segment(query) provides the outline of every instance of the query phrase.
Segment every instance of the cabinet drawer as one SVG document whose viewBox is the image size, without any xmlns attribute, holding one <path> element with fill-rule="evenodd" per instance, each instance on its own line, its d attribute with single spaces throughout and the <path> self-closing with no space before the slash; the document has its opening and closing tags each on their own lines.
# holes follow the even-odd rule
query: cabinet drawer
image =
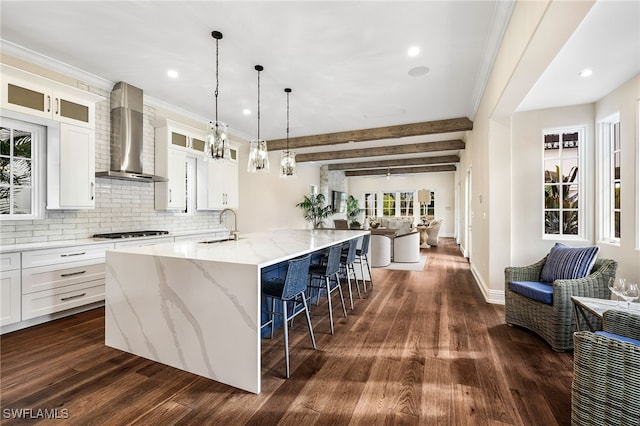
<svg viewBox="0 0 640 426">
<path fill-rule="evenodd" d="M 58 268 L 54 265 L 22 269 L 22 294 L 28 294 L 38 291 L 47 290 L 70 285 L 75 284 L 98 280 L 104 280 L 105 272 L 105 263 L 102 261 L 89 260 L 91 261 L 67 263 L 62 264 Z"/>
<path fill-rule="evenodd" d="M 58 264 L 79 261 L 94 259 L 104 259 L 106 250 L 112 249 L 113 245 L 109 243 L 105 244 L 100 244 L 51 249 L 29 251 L 23 252 L 22 257 L 23 262 L 21 267 L 27 268 Z"/>
<path fill-rule="evenodd" d="M 20 253 L 6 253 L 4 254 L 0 254 L 0 270 L 5 271 L 15 270 L 20 269 Z"/>
<path fill-rule="evenodd" d="M 51 290 L 47 290 L 24 295 L 22 297 L 22 321 L 61 311 L 104 300 L 105 294 L 104 280 L 99 280 L 88 283 L 77 284 Z"/>
</svg>

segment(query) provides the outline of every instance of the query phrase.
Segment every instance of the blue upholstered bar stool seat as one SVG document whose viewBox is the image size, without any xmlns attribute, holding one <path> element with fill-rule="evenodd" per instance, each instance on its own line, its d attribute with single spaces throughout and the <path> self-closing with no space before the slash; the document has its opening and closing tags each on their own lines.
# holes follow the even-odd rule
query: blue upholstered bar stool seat
<svg viewBox="0 0 640 426">
<path fill-rule="evenodd" d="M 274 324 L 274 315 L 283 315 L 283 324 L 284 344 L 286 367 L 286 377 L 289 378 L 290 374 L 289 352 L 288 345 L 288 322 L 300 313 L 305 312 L 308 327 L 313 349 L 316 349 L 316 344 L 305 294 L 307 287 L 310 262 L 310 255 L 289 261 L 285 278 L 279 278 L 265 279 L 261 281 L 263 295 L 271 299 L 271 310 L 268 314 L 270 319 L 260 327 L 271 326 L 271 338 L 273 338 Z M 275 312 L 275 303 L 278 299 L 282 305 L 282 312 Z"/>
<path fill-rule="evenodd" d="M 309 287 L 318 290 L 317 296 L 319 300 L 321 290 L 325 290 L 327 294 L 331 333 L 334 334 L 334 327 L 331 295 L 333 291 L 337 289 L 339 294 L 344 317 L 347 316 L 342 290 L 339 277 L 340 261 L 342 246 L 339 244 L 330 247 L 326 263 L 325 264 L 311 265 L 309 269 L 309 279 L 310 277 Z M 321 284 L 315 284 L 317 280 L 325 281 Z M 335 279 L 335 284 L 332 285 L 332 279 Z"/>
<path fill-rule="evenodd" d="M 358 297 L 361 298 L 361 292 L 355 272 L 354 264 L 355 260 L 358 239 L 352 239 L 343 244 L 343 249 L 340 261 L 340 270 L 345 276 L 347 280 L 351 310 L 354 310 L 352 290 L 351 275 L 353 275 L 355 285 L 358 293 Z"/>
<path fill-rule="evenodd" d="M 366 264 L 369 276 L 369 282 L 373 288 L 373 282 L 371 273 L 371 269 L 368 257 L 369 246 L 371 237 L 371 234 L 365 234 L 362 238 L 361 248 L 356 249 L 356 254 L 354 262 L 360 264 L 361 273 L 363 285 L 364 292 L 366 293 L 367 289 L 364 271 L 364 265 Z"/>
</svg>

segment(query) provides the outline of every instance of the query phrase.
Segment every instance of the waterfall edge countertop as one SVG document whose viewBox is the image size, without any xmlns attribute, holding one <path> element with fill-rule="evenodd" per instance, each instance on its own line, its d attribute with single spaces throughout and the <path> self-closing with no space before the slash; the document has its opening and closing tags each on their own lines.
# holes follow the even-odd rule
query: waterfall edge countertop
<svg viewBox="0 0 640 426">
<path fill-rule="evenodd" d="M 242 234 L 239 240 L 204 242 L 180 242 L 159 244 L 147 247 L 123 248 L 116 251 L 121 252 L 188 259 L 195 260 L 254 265 L 262 268 L 274 264 L 299 256 L 314 252 L 368 233 L 370 231 L 351 230 L 317 229 L 310 230 L 294 229 L 286 229 L 258 233 Z"/>
<path fill-rule="evenodd" d="M 279 230 L 242 235 L 238 240 L 208 243 L 196 242 L 173 242 L 141 247 L 110 250 L 106 252 L 105 291 L 105 345 L 254 393 L 260 393 L 261 381 L 261 342 L 260 333 L 262 301 L 260 281 L 263 268 L 365 235 L 369 231 L 345 230 Z"/>
</svg>

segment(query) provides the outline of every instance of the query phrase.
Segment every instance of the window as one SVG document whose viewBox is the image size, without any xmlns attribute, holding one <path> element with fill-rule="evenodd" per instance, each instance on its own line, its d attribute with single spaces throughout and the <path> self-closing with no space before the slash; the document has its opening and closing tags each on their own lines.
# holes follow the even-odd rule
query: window
<svg viewBox="0 0 640 426">
<path fill-rule="evenodd" d="M 0 218 L 7 220 L 41 218 L 43 209 L 42 205 L 43 195 L 39 189 L 44 187 L 43 173 L 39 163 L 45 140 L 45 130 L 43 126 L 6 118 L 0 118 Z"/>
<path fill-rule="evenodd" d="M 196 210 L 196 193 L 195 189 L 196 175 L 195 171 L 196 167 L 196 157 L 187 156 L 184 163 L 185 171 L 184 191 L 185 195 L 184 200 L 184 204 L 177 213 L 187 215 L 193 215 Z"/>
<path fill-rule="evenodd" d="M 557 129 L 544 132 L 543 144 L 544 152 L 544 174 L 543 179 L 544 207 L 543 211 L 544 221 L 544 234 L 548 236 L 577 236 L 582 234 L 580 195 L 581 184 L 579 171 L 580 159 L 580 151 L 584 141 L 584 128 L 573 128 L 571 129 Z"/>
<path fill-rule="evenodd" d="M 396 192 L 390 193 L 383 193 L 383 216 L 396 216 Z"/>
<path fill-rule="evenodd" d="M 366 193 L 365 196 L 365 216 L 370 217 L 376 217 L 377 215 L 377 193 Z"/>
<path fill-rule="evenodd" d="M 413 191 L 409 192 L 399 192 L 400 200 L 400 216 L 413 216 L 414 207 L 413 209 L 414 192 Z"/>
<path fill-rule="evenodd" d="M 610 173 L 609 197 L 610 215 L 610 234 L 615 240 L 620 240 L 620 201 L 621 181 L 620 168 L 621 160 L 620 137 L 620 122 L 618 121 L 611 126 L 611 138 L 610 165 L 612 173 Z"/>
</svg>

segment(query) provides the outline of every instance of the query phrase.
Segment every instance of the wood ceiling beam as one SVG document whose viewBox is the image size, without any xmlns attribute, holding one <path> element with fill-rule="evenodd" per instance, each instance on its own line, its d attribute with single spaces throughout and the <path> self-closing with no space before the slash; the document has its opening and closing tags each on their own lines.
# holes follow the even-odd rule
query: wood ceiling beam
<svg viewBox="0 0 640 426">
<path fill-rule="evenodd" d="M 331 145 L 352 142 L 359 142 L 375 140 L 392 139 L 411 136 L 416 136 L 447 133 L 461 131 L 473 130 L 473 123 L 468 117 L 457 118 L 425 122 L 391 126 L 357 130 L 323 134 L 295 137 L 289 139 L 289 148 L 291 149 Z M 268 141 L 268 150 L 271 151 L 286 149 L 286 139 L 279 139 Z"/>
<path fill-rule="evenodd" d="M 296 155 L 296 162 L 320 161 L 353 158 L 371 157 L 393 155 L 421 153 L 464 149 L 465 145 L 464 141 L 458 139 L 452 140 L 402 145 L 395 145 L 375 148 L 331 151 L 313 153 L 301 154 Z"/>
<path fill-rule="evenodd" d="M 426 157 L 402 159 L 385 160 L 362 162 L 356 162 L 332 164 L 328 164 L 328 170 L 344 170 L 367 169 L 371 169 L 393 167 L 406 166 L 427 165 L 449 163 L 457 163 L 460 161 L 458 155 L 449 155 L 447 156 Z"/>
<path fill-rule="evenodd" d="M 456 171 L 456 165 L 439 165 L 437 166 L 407 167 L 405 168 L 378 169 L 372 170 L 361 170 L 345 171 L 345 177 L 362 176 L 389 175 L 421 173 L 427 173 L 451 171 Z"/>
</svg>

